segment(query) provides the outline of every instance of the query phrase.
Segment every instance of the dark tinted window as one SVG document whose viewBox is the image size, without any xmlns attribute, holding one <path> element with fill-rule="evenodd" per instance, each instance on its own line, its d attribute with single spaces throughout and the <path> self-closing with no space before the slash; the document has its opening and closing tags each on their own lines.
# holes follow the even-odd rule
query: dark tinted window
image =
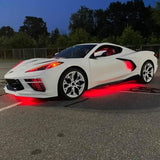
<svg viewBox="0 0 160 160">
<path fill-rule="evenodd" d="M 89 51 L 95 47 L 95 45 L 77 45 L 72 47 L 71 47 L 64 50 L 60 52 L 56 55 L 53 57 L 71 58 L 82 58 L 86 56 L 89 52 Z"/>
</svg>

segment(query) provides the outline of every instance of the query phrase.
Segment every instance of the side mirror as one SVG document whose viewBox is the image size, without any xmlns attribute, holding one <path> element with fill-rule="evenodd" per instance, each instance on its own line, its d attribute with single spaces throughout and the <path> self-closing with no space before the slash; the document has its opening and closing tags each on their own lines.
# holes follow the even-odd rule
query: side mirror
<svg viewBox="0 0 160 160">
<path fill-rule="evenodd" d="M 107 52 L 105 51 L 98 51 L 94 53 L 94 57 L 100 57 Z"/>
</svg>

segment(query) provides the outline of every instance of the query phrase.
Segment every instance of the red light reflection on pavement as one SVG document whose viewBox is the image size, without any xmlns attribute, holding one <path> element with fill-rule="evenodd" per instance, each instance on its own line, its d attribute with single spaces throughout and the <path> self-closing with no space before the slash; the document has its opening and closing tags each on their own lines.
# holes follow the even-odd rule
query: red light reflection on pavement
<svg viewBox="0 0 160 160">
<path fill-rule="evenodd" d="M 124 91 L 129 91 L 131 89 L 141 87 L 145 85 L 139 84 L 135 81 L 129 81 L 127 82 L 123 82 L 118 84 L 108 85 L 101 87 L 88 90 L 85 93 L 84 91 L 83 97 L 92 98 L 96 98 L 104 96 L 109 95 L 116 93 L 118 93 Z"/>
<path fill-rule="evenodd" d="M 40 99 L 28 97 L 22 97 L 14 96 L 17 101 L 20 102 L 20 106 L 34 106 L 39 105 L 43 103 L 44 103 L 44 101 Z"/>
</svg>

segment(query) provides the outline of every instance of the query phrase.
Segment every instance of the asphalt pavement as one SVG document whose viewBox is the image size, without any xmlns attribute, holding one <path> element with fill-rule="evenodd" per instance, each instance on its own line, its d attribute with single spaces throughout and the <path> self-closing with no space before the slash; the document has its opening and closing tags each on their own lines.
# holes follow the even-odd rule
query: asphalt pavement
<svg viewBox="0 0 160 160">
<path fill-rule="evenodd" d="M 134 81 L 131 81 L 113 85 L 100 87 L 92 90 L 86 91 L 82 97 L 76 100 L 69 101 L 65 101 L 58 98 L 53 98 L 44 100 L 28 98 L 18 98 L 7 94 L 0 96 L 0 150 L 0 160 L 156 160 L 160 159 L 160 82 L 160 68 L 152 81 L 149 85 L 141 85 Z M 3 68 L 0 64 L 0 73 L 2 73 Z M 7 66 L 13 66 L 13 64 L 4 64 Z"/>
</svg>

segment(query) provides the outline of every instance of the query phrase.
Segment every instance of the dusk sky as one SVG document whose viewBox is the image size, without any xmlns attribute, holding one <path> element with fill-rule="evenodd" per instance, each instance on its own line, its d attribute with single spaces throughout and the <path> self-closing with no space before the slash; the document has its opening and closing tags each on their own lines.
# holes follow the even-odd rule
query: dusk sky
<svg viewBox="0 0 160 160">
<path fill-rule="evenodd" d="M 69 21 L 71 14 L 77 12 L 80 7 L 81 6 L 85 6 L 91 9 L 106 9 L 109 5 L 112 2 L 116 2 L 117 0 L 0 0 L 0 28 L 3 26 L 10 26 L 16 31 L 18 31 L 19 27 L 22 26 L 25 18 L 25 16 L 33 16 L 43 18 L 43 20 L 47 23 L 48 31 L 54 30 L 56 27 L 59 28 L 60 32 L 63 33 L 67 33 L 68 31 Z M 146 6 L 150 5 L 154 7 L 156 3 L 157 0 L 144 0 Z M 128 0 L 119 0 L 121 2 L 126 2 L 130 0 Z"/>
</svg>

